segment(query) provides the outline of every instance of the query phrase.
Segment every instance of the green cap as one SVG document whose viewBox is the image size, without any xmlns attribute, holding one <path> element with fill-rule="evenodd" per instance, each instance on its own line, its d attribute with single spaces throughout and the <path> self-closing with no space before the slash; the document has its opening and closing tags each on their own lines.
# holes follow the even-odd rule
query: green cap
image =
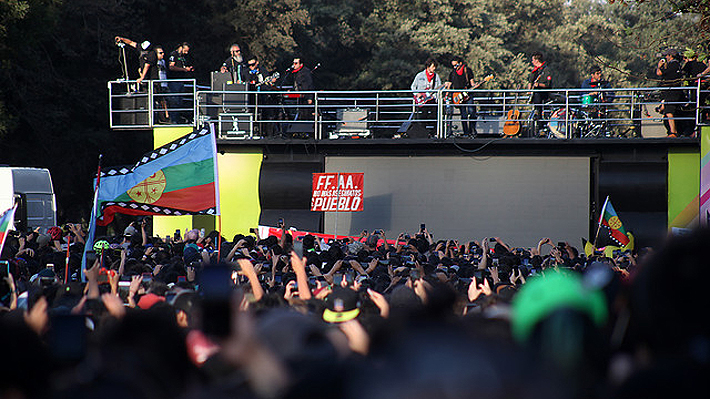
<svg viewBox="0 0 710 399">
<path fill-rule="evenodd" d="M 108 249 L 111 245 L 105 240 L 100 240 L 94 243 L 93 247 L 94 251 L 98 254 L 102 254 L 101 253 L 104 249 Z"/>
<path fill-rule="evenodd" d="M 512 316 L 511 320 L 513 337 L 520 342 L 525 341 L 530 335 L 536 324 L 544 319 L 558 309 L 569 308 L 578 310 L 588 315 L 597 326 L 605 322 L 607 315 L 606 301 L 601 291 L 591 290 L 584 287 L 580 276 L 571 272 L 561 271 L 555 271 L 530 279 L 521 289 L 512 301 Z"/>
</svg>

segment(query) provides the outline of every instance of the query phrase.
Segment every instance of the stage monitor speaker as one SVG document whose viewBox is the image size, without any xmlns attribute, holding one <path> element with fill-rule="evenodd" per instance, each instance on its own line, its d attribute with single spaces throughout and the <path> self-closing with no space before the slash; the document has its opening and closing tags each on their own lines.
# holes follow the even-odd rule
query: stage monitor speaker
<svg viewBox="0 0 710 399">
<path fill-rule="evenodd" d="M 397 133 L 401 135 L 405 135 L 409 138 L 428 138 L 429 136 L 428 130 L 425 127 L 423 122 L 413 121 L 407 121 L 402 124 L 398 130 Z"/>
<path fill-rule="evenodd" d="M 313 121 L 304 121 L 300 122 L 296 122 L 286 123 L 283 126 L 283 134 L 289 136 L 296 138 L 305 138 L 314 137 L 314 130 L 315 130 Z"/>
</svg>

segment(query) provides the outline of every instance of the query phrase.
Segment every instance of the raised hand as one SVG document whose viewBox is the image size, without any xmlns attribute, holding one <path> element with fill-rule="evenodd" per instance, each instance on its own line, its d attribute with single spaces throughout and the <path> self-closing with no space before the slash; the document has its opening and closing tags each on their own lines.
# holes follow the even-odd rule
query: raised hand
<svg viewBox="0 0 710 399">
<path fill-rule="evenodd" d="M 470 283 L 467 291 L 468 295 L 469 302 L 474 302 L 483 292 L 482 288 L 479 285 L 475 276 L 473 276 Z"/>
<path fill-rule="evenodd" d="M 489 285 L 488 280 L 489 279 L 483 278 L 483 284 L 479 284 L 479 287 L 484 295 L 489 296 L 493 294 L 492 290 Z"/>
<path fill-rule="evenodd" d="M 381 317 L 385 318 L 389 317 L 390 307 L 388 302 L 382 294 L 375 291 L 371 289 L 367 289 L 367 292 L 372 301 L 375 303 L 380 310 Z"/>
<path fill-rule="evenodd" d="M 45 332 L 48 325 L 49 319 L 47 312 L 48 306 L 46 298 L 42 295 L 35 303 L 32 307 L 24 316 L 25 321 L 29 327 L 39 335 L 41 335 Z"/>
<path fill-rule="evenodd" d="M 125 314 L 125 308 L 122 301 L 119 296 L 111 293 L 106 293 L 101 296 L 101 299 L 108 312 L 113 316 L 117 318 L 122 318 Z"/>
</svg>

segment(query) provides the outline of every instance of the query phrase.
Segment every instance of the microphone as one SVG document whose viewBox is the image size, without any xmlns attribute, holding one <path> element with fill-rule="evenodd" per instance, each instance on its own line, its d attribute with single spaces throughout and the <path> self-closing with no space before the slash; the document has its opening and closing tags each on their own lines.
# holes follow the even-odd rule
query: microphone
<svg viewBox="0 0 710 399">
<path fill-rule="evenodd" d="M 292 66 L 288 68 L 287 68 L 286 72 L 289 72 L 294 69 L 293 68 Z"/>
<path fill-rule="evenodd" d="M 321 65 L 321 63 L 319 63 L 311 70 L 313 71 L 317 70 Z"/>
</svg>

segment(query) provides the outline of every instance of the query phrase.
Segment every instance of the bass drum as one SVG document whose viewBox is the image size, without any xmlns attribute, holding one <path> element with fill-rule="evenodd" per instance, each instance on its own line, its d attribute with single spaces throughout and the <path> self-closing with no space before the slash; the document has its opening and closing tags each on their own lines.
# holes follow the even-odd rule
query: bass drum
<svg viewBox="0 0 710 399">
<path fill-rule="evenodd" d="M 569 116 L 567 115 L 567 111 L 565 108 L 561 108 L 554 111 L 551 116 L 548 126 L 552 135 L 557 138 L 568 138 L 568 131 L 570 139 L 577 130 L 578 121 L 576 121 L 577 117 L 577 113 L 573 109 L 569 109 Z"/>
<path fill-rule="evenodd" d="M 596 95 L 586 94 L 581 97 L 581 101 L 584 106 L 587 106 L 592 105 L 597 102 L 597 97 Z"/>
</svg>

